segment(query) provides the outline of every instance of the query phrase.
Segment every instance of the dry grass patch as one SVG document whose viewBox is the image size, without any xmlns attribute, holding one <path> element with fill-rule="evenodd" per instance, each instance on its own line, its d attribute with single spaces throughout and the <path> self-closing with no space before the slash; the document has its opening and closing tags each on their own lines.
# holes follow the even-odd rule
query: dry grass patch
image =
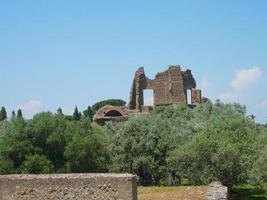
<svg viewBox="0 0 267 200">
<path fill-rule="evenodd" d="M 186 186 L 181 186 L 179 187 L 138 187 L 138 199 L 141 200 L 206 200 L 205 194 L 208 190 L 208 186 L 192 186 L 194 187 Z"/>
</svg>

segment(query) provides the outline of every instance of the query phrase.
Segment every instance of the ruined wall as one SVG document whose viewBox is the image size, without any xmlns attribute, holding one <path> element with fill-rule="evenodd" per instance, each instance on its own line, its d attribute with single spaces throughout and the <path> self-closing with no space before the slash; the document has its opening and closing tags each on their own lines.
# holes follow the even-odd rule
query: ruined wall
<svg viewBox="0 0 267 200">
<path fill-rule="evenodd" d="M 67 174 L 63 175 L 16 175 L 0 176 L 0 199 L 3 200 L 71 200 L 77 199 L 82 200 L 137 200 L 137 194 L 136 177 L 128 174 Z"/>
<path fill-rule="evenodd" d="M 202 102 L 201 90 L 196 89 L 196 83 L 194 78 L 190 70 L 182 71 L 179 65 L 170 65 L 166 71 L 158 73 L 154 79 L 149 79 L 145 74 L 144 68 L 140 67 L 136 72 L 132 83 L 129 100 L 129 103 L 127 107 L 123 106 L 106 106 L 102 108 L 97 111 L 94 117 L 94 121 L 101 125 L 103 125 L 108 121 L 118 122 L 122 121 L 127 120 L 130 116 L 142 113 L 148 113 L 153 110 L 153 106 L 144 106 L 144 90 L 149 89 L 153 90 L 154 102 L 154 106 L 177 104 L 186 103 L 192 107 Z M 189 93 L 191 96 L 187 97 Z"/>
<path fill-rule="evenodd" d="M 147 89 L 153 89 L 154 91 L 154 104 L 157 105 L 165 105 L 179 103 L 183 102 L 186 103 L 186 97 L 183 82 L 183 78 L 181 70 L 179 66 L 170 66 L 168 70 L 164 72 L 160 73 L 157 74 L 154 80 L 150 80 L 147 85 Z"/>
<path fill-rule="evenodd" d="M 135 76 L 132 85 L 131 90 L 129 102 L 129 108 L 132 109 L 138 109 L 140 110 L 142 105 L 144 105 L 144 100 L 143 91 L 147 86 L 147 78 L 145 75 L 144 69 L 145 68 L 141 67 L 136 71 Z"/>
<path fill-rule="evenodd" d="M 192 103 L 193 105 L 200 104 L 202 101 L 202 97 L 201 90 L 196 89 L 192 89 Z"/>
<path fill-rule="evenodd" d="M 141 110 L 141 108 L 144 104 L 143 90 L 148 89 L 152 89 L 154 93 L 154 105 L 167 105 L 172 104 L 187 103 L 187 89 L 192 90 L 192 103 L 196 104 L 201 102 L 201 94 L 200 90 L 194 90 L 196 87 L 196 83 L 194 78 L 190 70 L 182 71 L 179 65 L 170 65 L 168 70 L 157 74 L 154 79 L 150 79 L 145 76 L 144 68 L 139 68 L 136 73 L 133 81 L 130 96 L 129 105 L 129 109 L 136 109 Z"/>
</svg>

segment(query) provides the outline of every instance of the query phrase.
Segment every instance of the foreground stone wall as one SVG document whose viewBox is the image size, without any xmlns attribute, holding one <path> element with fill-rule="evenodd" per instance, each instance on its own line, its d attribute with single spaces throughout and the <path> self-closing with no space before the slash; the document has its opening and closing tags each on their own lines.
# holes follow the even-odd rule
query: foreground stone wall
<svg viewBox="0 0 267 200">
<path fill-rule="evenodd" d="M 228 188 L 224 186 L 219 182 L 214 182 L 209 185 L 209 190 L 207 194 L 207 196 L 208 200 L 228 200 Z"/>
<path fill-rule="evenodd" d="M 137 200 L 137 193 L 136 176 L 125 174 L 66 174 L 62 175 L 14 175 L 0 176 L 0 199 L 3 200 L 73 200 L 80 200 Z"/>
</svg>

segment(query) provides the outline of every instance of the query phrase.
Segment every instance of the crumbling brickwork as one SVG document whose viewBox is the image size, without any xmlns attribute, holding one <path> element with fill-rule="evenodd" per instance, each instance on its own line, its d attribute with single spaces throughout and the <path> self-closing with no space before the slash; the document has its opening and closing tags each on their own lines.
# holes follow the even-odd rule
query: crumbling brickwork
<svg viewBox="0 0 267 200">
<path fill-rule="evenodd" d="M 82 200 L 137 200 L 137 193 L 136 176 L 125 174 L 67 174 L 63 175 L 16 175 L 0 176 L 0 200 L 5 200 L 73 200 L 77 199 Z"/>
<path fill-rule="evenodd" d="M 182 71 L 179 65 L 171 65 L 167 70 L 156 75 L 155 79 L 151 80 L 145 76 L 144 68 L 139 68 L 135 74 L 135 75 L 131 90 L 129 104 L 129 109 L 140 109 L 142 105 L 144 105 L 143 91 L 146 89 L 152 89 L 154 93 L 154 106 L 162 105 L 166 105 L 184 103 L 188 103 L 187 90 L 192 90 L 192 104 L 201 103 L 201 91 L 196 89 L 196 83 L 190 70 Z"/>
<path fill-rule="evenodd" d="M 149 89 L 153 90 L 154 98 L 154 106 L 177 104 L 183 103 L 190 104 L 191 107 L 201 103 L 202 98 L 201 95 L 201 90 L 196 89 L 196 83 L 194 78 L 190 70 L 182 71 L 180 65 L 170 65 L 166 71 L 158 73 L 154 79 L 149 79 L 145 74 L 144 68 L 140 67 L 136 72 L 132 83 L 128 107 L 124 106 L 118 107 L 110 106 L 106 106 L 100 109 L 96 114 L 94 118 L 95 121 L 100 124 L 103 124 L 107 121 L 111 121 L 116 122 L 126 120 L 129 116 L 134 115 L 140 113 L 148 113 L 154 108 L 151 106 L 144 106 L 144 90 Z M 190 93 L 187 93 L 189 89 Z"/>
</svg>

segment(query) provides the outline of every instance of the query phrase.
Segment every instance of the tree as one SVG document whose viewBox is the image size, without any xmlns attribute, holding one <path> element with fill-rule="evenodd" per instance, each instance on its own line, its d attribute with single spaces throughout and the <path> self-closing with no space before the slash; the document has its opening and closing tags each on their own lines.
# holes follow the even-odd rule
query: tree
<svg viewBox="0 0 267 200">
<path fill-rule="evenodd" d="M 73 115 L 73 120 L 76 120 L 77 121 L 81 119 L 81 114 L 78 110 L 77 106 L 76 105 Z"/>
<path fill-rule="evenodd" d="M 18 119 L 19 118 L 23 118 L 22 111 L 21 109 L 18 109 L 17 114 Z"/>
<path fill-rule="evenodd" d="M 14 110 L 13 110 L 11 115 L 13 119 L 14 118 L 16 117 L 16 114 Z"/>
<path fill-rule="evenodd" d="M 7 119 L 7 113 L 5 107 L 1 107 L 0 114 L 0 121 L 2 121 L 6 119 Z"/>
<path fill-rule="evenodd" d="M 128 121 L 114 125 L 108 124 L 106 128 L 111 138 L 110 151 L 112 155 L 112 163 L 111 172 L 127 172 L 137 174 L 140 178 L 140 183 L 143 185 L 173 184 L 178 183 L 182 178 L 187 179 L 193 184 L 197 185 L 204 184 L 209 184 L 212 180 L 217 180 L 230 187 L 235 184 L 247 181 L 255 160 L 257 158 L 255 148 L 257 144 L 255 139 L 258 133 L 257 127 L 254 121 L 245 115 L 245 107 L 235 104 L 225 104 L 219 101 L 214 104 L 210 101 L 199 105 L 192 110 L 185 105 L 157 107 L 150 114 L 131 117 Z M 259 167 L 266 160 L 262 158 L 259 162 Z"/>
<path fill-rule="evenodd" d="M 34 154 L 36 155 L 31 155 L 26 157 L 26 159 L 23 163 L 21 167 L 21 171 L 24 173 L 33 174 L 46 174 L 54 172 L 54 168 L 52 163 L 45 157 L 47 156 L 42 155 Z"/>
<path fill-rule="evenodd" d="M 159 185 L 165 182 L 169 173 L 166 160 L 169 151 L 175 147 L 175 137 L 169 123 L 158 115 L 152 115 L 146 115 L 133 118 L 126 122 L 116 125 L 113 129 L 109 129 L 109 134 L 111 137 L 111 142 L 110 151 L 112 155 L 113 162 L 112 171 L 119 172 L 125 172 L 137 174 L 140 178 L 140 183 L 143 185 Z"/>
<path fill-rule="evenodd" d="M 63 116 L 48 112 L 36 114 L 31 120 L 26 120 L 17 117 L 12 120 L 3 122 L 0 123 L 0 131 L 1 135 L 0 140 L 0 174 L 27 173 L 52 173 L 81 172 L 107 172 L 108 168 L 109 158 L 107 136 L 102 127 L 91 123 L 88 119 L 84 118 L 78 121 L 68 120 Z"/>
<path fill-rule="evenodd" d="M 262 186 L 267 182 L 267 127 L 262 126 L 260 125 L 259 129 L 261 133 L 259 135 L 257 139 L 258 140 L 257 145 L 257 154 L 256 152 L 257 157 L 254 162 L 253 167 L 250 174 L 250 182 L 254 184 L 256 184 Z"/>
<path fill-rule="evenodd" d="M 63 109 L 59 108 L 58 107 L 57 114 L 63 116 L 64 115 L 62 110 Z"/>
<path fill-rule="evenodd" d="M 125 101 L 118 99 L 110 99 L 102 101 L 95 103 L 92 107 L 92 112 L 95 113 L 101 108 L 105 106 L 105 105 L 118 106 L 123 106 L 127 103 Z"/>
<path fill-rule="evenodd" d="M 92 122 L 93 118 L 93 112 L 91 106 L 88 106 L 86 110 L 83 111 L 83 113 L 85 117 L 90 119 Z"/>
</svg>

